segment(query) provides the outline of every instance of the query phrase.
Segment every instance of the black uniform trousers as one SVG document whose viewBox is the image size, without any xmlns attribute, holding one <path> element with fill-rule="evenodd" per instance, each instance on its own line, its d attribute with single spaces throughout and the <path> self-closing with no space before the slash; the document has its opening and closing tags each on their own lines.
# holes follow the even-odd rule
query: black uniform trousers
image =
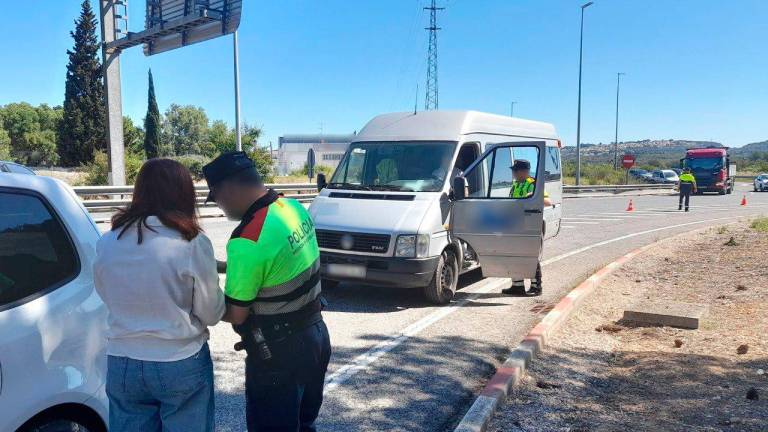
<svg viewBox="0 0 768 432">
<path fill-rule="evenodd" d="M 679 208 L 682 208 L 684 200 L 686 210 L 689 208 L 689 204 L 690 198 L 693 188 L 693 184 L 691 183 L 681 182 L 679 188 Z"/>
<path fill-rule="evenodd" d="M 255 355 L 249 355 L 246 359 L 246 419 L 249 432 L 316 432 L 315 424 L 322 402 L 325 376 L 331 354 L 330 337 L 325 323 L 321 321 L 281 340 L 267 342 L 273 357 L 267 361 L 263 361 Z"/>
</svg>

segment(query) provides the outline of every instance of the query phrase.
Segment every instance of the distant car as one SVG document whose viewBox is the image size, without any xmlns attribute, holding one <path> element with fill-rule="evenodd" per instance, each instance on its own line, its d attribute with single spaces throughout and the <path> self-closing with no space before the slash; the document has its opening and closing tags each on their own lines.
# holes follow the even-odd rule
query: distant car
<svg viewBox="0 0 768 432">
<path fill-rule="evenodd" d="M 4 161 L 0 161 L 0 172 L 35 175 L 34 171 L 20 164 L 14 162 Z"/>
<path fill-rule="evenodd" d="M 683 173 L 681 168 L 671 168 L 671 170 L 675 172 L 678 176 Z"/>
<path fill-rule="evenodd" d="M 672 170 L 655 170 L 652 174 L 652 182 L 662 184 L 673 184 L 678 182 L 679 178 L 677 174 Z"/>
<path fill-rule="evenodd" d="M 651 179 L 651 173 L 643 169 L 637 168 L 632 168 L 629 170 L 629 174 L 634 177 L 640 180 L 645 181 L 650 181 Z"/>
<path fill-rule="evenodd" d="M 753 181 L 754 191 L 758 191 L 762 192 L 764 191 L 768 191 L 768 174 L 759 174 Z"/>
</svg>

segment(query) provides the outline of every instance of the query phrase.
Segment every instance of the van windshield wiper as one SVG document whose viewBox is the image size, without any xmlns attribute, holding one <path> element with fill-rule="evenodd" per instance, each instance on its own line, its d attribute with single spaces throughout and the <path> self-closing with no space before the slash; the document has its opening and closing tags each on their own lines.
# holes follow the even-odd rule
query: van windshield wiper
<svg viewBox="0 0 768 432">
<path fill-rule="evenodd" d="M 357 184 L 342 182 L 331 182 L 327 184 L 327 187 L 332 188 L 342 189 L 361 190 L 369 190 L 367 191 L 373 190 L 369 187 Z"/>
<path fill-rule="evenodd" d="M 394 191 L 411 192 L 415 191 L 412 189 L 394 185 L 388 185 L 384 184 L 386 185 L 372 185 L 370 186 L 371 190 Z"/>
</svg>

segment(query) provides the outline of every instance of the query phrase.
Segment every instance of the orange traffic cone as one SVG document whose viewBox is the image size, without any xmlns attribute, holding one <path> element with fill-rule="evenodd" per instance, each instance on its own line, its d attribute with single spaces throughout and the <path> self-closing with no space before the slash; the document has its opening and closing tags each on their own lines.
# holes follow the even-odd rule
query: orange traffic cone
<svg viewBox="0 0 768 432">
<path fill-rule="evenodd" d="M 632 199 L 630 199 L 628 206 L 626 210 L 628 212 L 634 211 L 634 208 Z"/>
<path fill-rule="evenodd" d="M 741 206 L 745 206 L 747 205 L 746 194 L 744 194 L 740 204 Z"/>
</svg>

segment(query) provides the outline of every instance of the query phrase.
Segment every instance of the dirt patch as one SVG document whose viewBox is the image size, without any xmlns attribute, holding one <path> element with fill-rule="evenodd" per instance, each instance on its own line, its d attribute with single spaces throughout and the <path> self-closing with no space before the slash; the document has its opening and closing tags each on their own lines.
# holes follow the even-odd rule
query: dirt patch
<svg viewBox="0 0 768 432">
<path fill-rule="evenodd" d="M 500 409 L 488 431 L 768 431 L 768 248 L 768 234 L 754 230 L 746 223 L 689 235 L 674 243 L 668 242 L 641 255 L 608 278 L 552 339 L 548 348 L 534 363 L 522 383 Z M 709 310 L 698 330 L 685 330 L 666 327 L 641 327 L 620 321 L 624 308 L 642 300 L 666 301 L 706 304 Z"/>
</svg>

